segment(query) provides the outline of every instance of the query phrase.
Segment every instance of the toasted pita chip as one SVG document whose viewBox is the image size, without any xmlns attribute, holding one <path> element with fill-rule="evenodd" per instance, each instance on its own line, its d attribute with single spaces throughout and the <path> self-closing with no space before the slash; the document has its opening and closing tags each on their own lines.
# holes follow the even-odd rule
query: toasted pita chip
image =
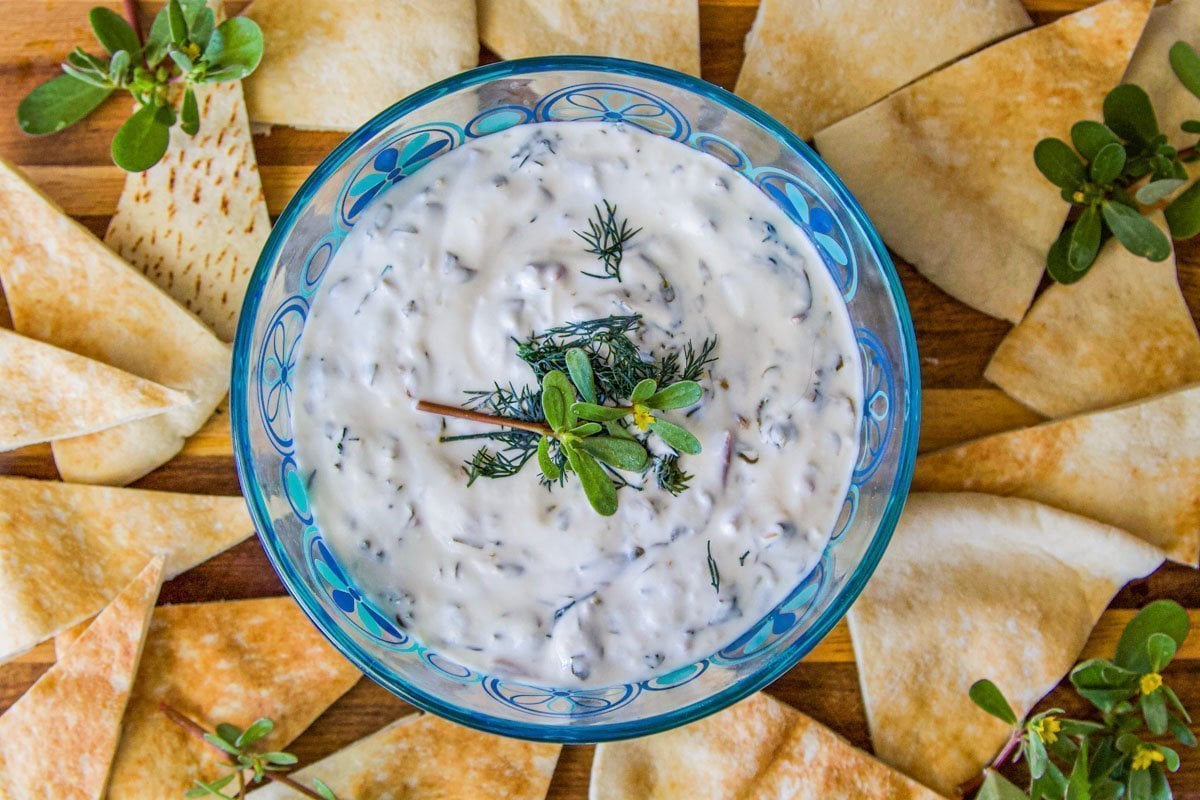
<svg viewBox="0 0 1200 800">
<path fill-rule="evenodd" d="M 1035 500 L 1121 528 L 1164 550 L 1171 560 L 1195 566 L 1200 556 L 1200 384 L 1109 410 L 1092 413 L 980 439 L 919 457 L 912 486 L 919 491 L 980 491 Z"/>
<path fill-rule="evenodd" d="M 984 376 L 1013 397 L 1043 415 L 1057 417 L 1122 404 L 1200 380 L 1200 336 L 1179 286 L 1174 257 L 1157 264 L 1133 255 L 1113 239 L 1105 245 L 1092 269 L 1075 285 L 1052 285 L 1041 295 L 1026 317 L 1004 338 L 987 367 Z M 1162 214 L 1155 214 L 1155 222 L 1166 231 Z"/>
<path fill-rule="evenodd" d="M 61 660 L 69 648 L 78 640 L 91 624 L 92 620 L 88 619 L 81 622 L 58 633 L 54 638 L 54 644 L 56 660 Z"/>
<path fill-rule="evenodd" d="M 1099 117 L 1104 96 L 1121 79 L 1153 0 L 1111 0 L 993 45 L 911 85 L 863 111 L 817 133 L 818 149 L 858 198 L 890 246 L 938 286 L 961 301 L 991 315 L 1015 322 L 1026 312 L 1044 271 L 1048 249 L 1058 236 L 1069 209 L 1058 190 L 1037 171 L 1032 157 L 1036 143 L 1045 136 L 1068 138 L 1071 125 L 1082 118 Z"/>
<path fill-rule="evenodd" d="M 1200 48 L 1200 0 L 1173 0 L 1169 4 L 1159 6 L 1152 12 L 1123 81 L 1139 85 L 1149 93 L 1162 132 L 1167 135 L 1170 144 L 1180 150 L 1196 144 L 1196 135 L 1183 132 L 1179 126 L 1188 119 L 1200 119 L 1200 100 L 1185 88 L 1175 75 L 1169 64 L 1169 50 L 1174 43 L 1182 40 Z"/>
<path fill-rule="evenodd" d="M 10 800 L 99 800 L 103 797 L 111 764 L 119 741 L 122 719 L 131 693 L 151 615 L 161 584 L 164 560 L 156 556 L 126 588 L 121 591 L 82 636 L 70 655 L 56 662 L 0 719 L 0 795 Z"/>
<path fill-rule="evenodd" d="M 886 762 L 947 796 L 990 761 L 1012 730 L 976 707 L 968 697 L 970 684 L 985 677 L 997 683 L 1020 718 L 1070 670 L 1102 611 L 1125 582 L 1152 572 L 1163 560 L 1161 551 L 1113 527 L 1026 500 L 977 494 L 911 495 L 885 556 L 848 617 L 875 754 Z"/>
<path fill-rule="evenodd" d="M 510 59 L 552 54 L 579 54 L 618 57 L 648 62 L 695 75 L 700 75 L 699 28 L 698 4 L 689 0 L 656 0 L 631 6 L 627 3 L 597 3 L 580 0 L 480 0 L 478 9 L 480 37 L 485 45 L 503 58 Z"/>
<path fill-rule="evenodd" d="M 260 743 L 264 750 L 281 750 L 356 682 L 361 674 L 325 640 L 289 597 L 159 607 L 154 614 L 142 664 L 124 721 L 124 730 L 112 771 L 109 795 L 114 800 L 156 800 L 180 796 L 198 780 L 211 780 L 223 774 L 221 754 L 168 719 L 158 706 L 162 702 L 211 728 L 224 721 L 244 728 L 261 716 L 274 720 L 276 729 Z"/>
<path fill-rule="evenodd" d="M 740 796 L 740 800 L 796 800 L 803 797 L 824 800 L 942 800 L 941 796 L 922 786 L 855 747 L 831 730 L 803 714 L 799 714 L 768 766 L 750 788 Z"/>
<path fill-rule="evenodd" d="M 240 82 L 201 85 L 196 91 L 202 126 L 196 136 L 188 136 L 178 128 L 172 129 L 170 146 L 162 161 L 142 173 L 129 173 L 104 242 L 212 328 L 222 341 L 233 340 L 246 286 L 269 233 L 270 226 Z"/>
<path fill-rule="evenodd" d="M 412 714 L 291 775 L 306 786 L 315 775 L 328 785 L 339 798 L 381 798 L 394 796 L 395 787 L 403 786 L 403 800 L 471 800 L 475 798 L 503 798 L 507 800 L 543 800 L 546 796 L 562 745 L 529 742 L 496 736 L 461 727 L 431 715 Z M 256 800 L 302 800 L 303 795 L 277 782 L 255 791 Z"/>
<path fill-rule="evenodd" d="M 264 58 L 256 71 L 244 81 L 250 116 L 255 122 L 321 130 L 353 130 L 409 94 L 433 82 L 477 65 L 479 54 L 475 5 L 472 0 L 409 0 L 401 4 L 384 0 L 257 0 L 243 13 L 262 27 L 265 43 Z"/>
<path fill-rule="evenodd" d="M 727 800 L 746 790 L 765 769 L 799 717 L 800 713 L 760 692 L 719 713 L 695 723 L 644 738 L 598 745 L 591 772 L 590 800 L 625 800 L 636 797 L 642 800 Z"/>
<path fill-rule="evenodd" d="M 158 415 L 78 438 L 60 440 L 52 446 L 61 477 L 72 482 L 115 484 L 130 483 L 170 459 L 181 449 L 185 439 L 205 422 L 228 390 L 231 352 L 203 324 L 106 247 L 34 188 L 8 163 L 0 160 L 0 277 L 17 332 L 121 369 L 148 380 L 189 394 L 193 402 Z"/>
<path fill-rule="evenodd" d="M 82 435 L 150 416 L 190 403 L 187 396 L 102 363 L 0 328 L 0 383 L 6 388 L 0 398 L 0 452 L 42 442 Z"/>
<path fill-rule="evenodd" d="M 0 584 L 5 588 L 5 600 L 0 605 L 0 663 L 100 611 L 154 555 L 165 555 L 168 579 L 245 539 L 254 530 L 242 498 L 181 494 L 0 477 Z"/>
<path fill-rule="evenodd" d="M 805 140 L 818 131 L 868 106 L 898 88 L 961 55 L 1030 26 L 1032 21 L 1017 0 L 988 0 L 966 3 L 956 0 L 904 0 L 883 4 L 869 0 L 805 0 L 799 3 L 786 0 L 763 0 L 746 41 L 746 53 L 735 92 L 773 115 Z"/>
</svg>

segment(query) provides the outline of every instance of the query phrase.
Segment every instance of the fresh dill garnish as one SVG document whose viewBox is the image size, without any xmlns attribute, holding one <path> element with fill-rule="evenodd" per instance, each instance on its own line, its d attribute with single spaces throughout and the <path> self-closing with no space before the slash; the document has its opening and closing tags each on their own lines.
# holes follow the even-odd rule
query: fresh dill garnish
<svg viewBox="0 0 1200 800">
<path fill-rule="evenodd" d="M 672 453 L 655 456 L 652 462 L 653 473 L 658 486 L 676 497 L 688 488 L 688 483 L 693 476 L 678 466 L 678 454 Z"/>
<path fill-rule="evenodd" d="M 739 565 L 744 567 L 745 560 L 749 555 L 751 551 L 749 550 L 744 551 L 739 557 Z"/>
<path fill-rule="evenodd" d="M 642 228 L 631 229 L 627 219 L 618 220 L 617 207 L 606 199 L 603 203 L 603 211 L 599 205 L 594 206 L 595 216 L 588 220 L 588 231 L 574 231 L 589 247 L 586 252 L 595 255 L 604 267 L 604 274 L 584 272 L 585 275 L 601 279 L 615 279 L 621 281 L 620 268 L 623 256 L 624 247 Z"/>
<path fill-rule="evenodd" d="M 710 574 L 710 582 L 716 592 L 719 594 L 720 586 L 720 575 L 718 566 L 711 552 L 711 539 L 707 541 L 707 563 Z"/>
</svg>

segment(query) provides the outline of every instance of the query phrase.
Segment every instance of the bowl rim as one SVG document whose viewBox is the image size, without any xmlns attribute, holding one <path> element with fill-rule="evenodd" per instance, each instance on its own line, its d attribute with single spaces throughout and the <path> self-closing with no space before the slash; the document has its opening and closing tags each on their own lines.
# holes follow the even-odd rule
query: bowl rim
<svg viewBox="0 0 1200 800">
<path fill-rule="evenodd" d="M 879 234 L 851 192 L 809 145 L 764 111 L 728 91 L 692 75 L 641 62 L 601 56 L 557 55 L 502 61 L 468 70 L 437 82 L 398 101 L 346 137 L 318 165 L 292 197 L 273 227 L 249 281 L 234 342 L 230 397 L 231 428 L 238 479 L 263 549 L 292 599 L 335 649 L 375 682 L 420 709 L 474 729 L 527 740 L 569 744 L 601 743 L 653 734 L 691 723 L 721 710 L 768 686 L 794 667 L 841 621 L 875 570 L 890 541 L 909 492 L 916 457 L 921 413 L 921 390 L 916 338 L 909 306 L 893 262 Z M 580 725 L 517 721 L 466 709 L 408 684 L 340 630 L 307 586 L 293 563 L 271 539 L 276 537 L 267 504 L 254 475 L 247 390 L 253 365 L 250 347 L 264 289 L 274 261 L 304 208 L 329 177 L 364 145 L 398 119 L 446 95 L 500 78 L 560 71 L 585 71 L 637 77 L 673 85 L 723 106 L 753 122 L 808 163 L 840 201 L 857 224 L 879 265 L 896 312 L 903 349 L 901 362 L 906 403 L 900 442 L 900 458 L 891 491 L 873 536 L 861 558 L 833 601 L 791 645 L 775 654 L 767 668 L 741 678 L 715 694 L 681 707 L 638 720 Z"/>
</svg>

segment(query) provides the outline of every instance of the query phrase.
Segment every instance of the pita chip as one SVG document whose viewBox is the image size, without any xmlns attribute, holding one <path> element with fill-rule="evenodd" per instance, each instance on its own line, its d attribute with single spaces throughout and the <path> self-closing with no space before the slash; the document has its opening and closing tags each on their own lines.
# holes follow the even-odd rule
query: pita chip
<svg viewBox="0 0 1200 800">
<path fill-rule="evenodd" d="M 82 435 L 150 416 L 191 402 L 187 396 L 105 364 L 0 328 L 0 383 L 6 387 L 0 398 L 0 452 L 42 442 Z"/>
<path fill-rule="evenodd" d="M 1197 135 L 1184 133 L 1179 126 L 1188 119 L 1200 119 L 1200 100 L 1185 88 L 1175 75 L 1169 64 L 1169 50 L 1174 43 L 1181 40 L 1200 48 L 1200 0 L 1173 0 L 1168 4 L 1157 7 L 1151 14 L 1142 37 L 1130 63 L 1123 82 L 1136 84 L 1146 90 L 1152 102 L 1160 127 L 1172 146 L 1181 149 L 1195 145 Z"/>
<path fill-rule="evenodd" d="M 530 742 L 496 736 L 456 725 L 432 715 L 411 715 L 402 719 L 291 775 L 308 786 L 314 775 L 327 784 L 338 797 L 407 800 L 472 800 L 476 798 L 502 798 L 506 800 L 545 800 L 562 745 Z M 271 783 L 253 793 L 256 800 L 303 800 L 303 795 L 280 783 Z"/>
<path fill-rule="evenodd" d="M 164 560 L 157 556 L 108 606 L 82 636 L 70 654 L 57 662 L 0 718 L 0 795 L 9 800 L 99 800 L 103 797 L 110 767 L 120 738 L 121 724 L 135 679 L 145 637 L 162 579 Z"/>
<path fill-rule="evenodd" d="M 1074 285 L 1052 284 L 1038 299 L 1028 314 L 1003 340 L 988 365 L 984 376 L 1011 396 L 1045 416 L 1057 417 L 1118 405 L 1200 380 L 1200 336 L 1179 286 L 1174 256 L 1158 264 L 1131 254 L 1115 240 L 1108 241 L 1088 274 Z M 1162 214 L 1155 214 L 1154 221 L 1166 231 Z"/>
<path fill-rule="evenodd" d="M 624 800 L 635 797 L 645 800 L 724 800 L 735 797 L 752 786 L 757 777 L 762 774 L 800 716 L 798 712 L 762 693 L 758 693 L 723 711 L 692 724 L 666 732 L 638 739 L 598 745 L 593 762 L 589 800 Z"/>
<path fill-rule="evenodd" d="M 104 363 L 189 395 L 194 401 L 161 414 L 81 437 L 59 440 L 53 446 L 56 464 L 64 480 L 83 483 L 125 484 L 133 481 L 175 456 L 186 439 L 206 421 L 228 390 L 231 352 L 207 327 L 105 246 L 35 189 L 8 163 L 0 160 L 0 277 L 17 332 Z"/>
<path fill-rule="evenodd" d="M 282 750 L 358 680 L 360 673 L 328 643 L 289 597 L 159 607 L 154 614 L 139 673 L 125 718 L 123 733 L 112 770 L 109 795 L 114 800 L 156 800 L 181 796 L 197 779 L 212 780 L 221 775 L 221 754 L 168 719 L 158 707 L 161 702 L 210 727 L 225 721 L 243 728 L 262 716 L 272 719 L 277 726 L 261 743 L 265 750 Z"/>
<path fill-rule="evenodd" d="M 881 563 L 848 617 L 875 754 L 882 760 L 946 796 L 980 770 L 1007 740 L 1011 728 L 977 708 L 967 695 L 970 684 L 984 677 L 996 682 L 1020 718 L 1070 670 L 1101 613 L 1124 583 L 1152 572 L 1163 560 L 1161 551 L 1115 528 L 1026 500 L 977 494 L 912 494 Z"/>
<path fill-rule="evenodd" d="M 353 130 L 411 93 L 431 83 L 477 65 L 479 51 L 474 0 L 408 0 L 402 4 L 386 0 L 257 0 L 243 13 L 261 26 L 266 46 L 259 68 L 243 82 L 252 121 L 316 130 Z"/>
<path fill-rule="evenodd" d="M 596 3 L 583 0 L 479 0 L 480 37 L 486 46 L 505 59 L 554 54 L 579 54 L 617 57 L 648 62 L 694 75 L 700 75 L 699 26 L 698 4 L 692 0 L 654 0 L 632 6 L 627 3 Z"/>
<path fill-rule="evenodd" d="M 1031 20 L 1018 0 L 905 0 L 883 4 L 869 0 L 801 0 L 763 0 L 746 41 L 746 53 L 735 92 L 768 112 L 806 140 L 821 129 L 860 110 L 924 74 L 971 51 L 1030 26 Z"/>
<path fill-rule="evenodd" d="M 1082 118 L 1099 118 L 1104 95 L 1121 80 L 1153 0 L 1110 0 L 1003 41 L 917 81 L 876 104 L 815 134 L 819 151 L 858 198 L 890 247 L 938 286 L 962 302 L 993 316 L 1015 322 L 1026 312 L 1045 269 L 1047 251 L 1058 236 L 1069 211 L 1058 190 L 1037 171 L 1032 156 L 1037 141 L 1050 135 L 1068 139 L 1071 125 Z"/>
<path fill-rule="evenodd" d="M 99 612 L 155 555 L 166 557 L 165 575 L 169 579 L 246 538 L 254 530 L 242 498 L 181 494 L 0 477 L 0 585 L 5 586 L 5 600 L 0 606 L 0 663 L 15 655 Z"/>
<path fill-rule="evenodd" d="M 1109 410 L 1081 415 L 1020 430 L 994 435 L 919 457 L 912 486 L 919 491 L 978 491 L 1030 499 L 1116 526 L 1162 549 L 1174 561 L 1195 566 L 1200 556 L 1200 385 L 1192 386 Z"/>
<path fill-rule="evenodd" d="M 202 85 L 195 90 L 201 119 L 199 132 L 192 137 L 173 127 L 169 149 L 160 162 L 144 172 L 127 174 L 115 214 L 105 236 L 105 243 L 208 325 L 225 342 L 233 340 L 246 286 L 269 233 L 270 226 L 240 81 Z"/>
</svg>

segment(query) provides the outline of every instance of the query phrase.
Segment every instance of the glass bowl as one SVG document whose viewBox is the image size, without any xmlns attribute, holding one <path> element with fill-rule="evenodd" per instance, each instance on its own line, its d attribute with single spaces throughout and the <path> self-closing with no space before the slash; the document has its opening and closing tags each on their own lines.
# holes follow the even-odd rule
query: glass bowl
<svg viewBox="0 0 1200 800">
<path fill-rule="evenodd" d="M 559 56 L 496 63 L 445 80 L 400 101 L 348 137 L 315 170 L 279 217 L 250 282 L 235 343 L 231 396 L 232 427 L 240 480 L 265 551 L 294 599 L 332 644 L 372 679 L 418 707 L 465 725 L 508 736 L 567 743 L 599 742 L 657 733 L 716 712 L 776 680 L 814 647 L 843 616 L 874 570 L 890 539 L 908 490 L 918 439 L 920 397 L 915 339 L 905 298 L 884 244 L 846 188 L 808 146 L 763 112 L 716 86 L 674 71 L 618 59 Z M 848 304 L 863 362 L 865 386 L 860 455 L 838 525 L 819 563 L 774 610 L 721 650 L 679 670 L 641 682 L 578 690 L 521 684 L 473 671 L 437 653 L 392 624 L 356 587 L 328 550 L 317 527 L 295 459 L 292 414 L 295 360 L 306 317 L 329 261 L 355 223 L 383 190 L 466 141 L 532 121 L 623 121 L 715 156 L 748 178 L 810 235 Z"/>
</svg>

